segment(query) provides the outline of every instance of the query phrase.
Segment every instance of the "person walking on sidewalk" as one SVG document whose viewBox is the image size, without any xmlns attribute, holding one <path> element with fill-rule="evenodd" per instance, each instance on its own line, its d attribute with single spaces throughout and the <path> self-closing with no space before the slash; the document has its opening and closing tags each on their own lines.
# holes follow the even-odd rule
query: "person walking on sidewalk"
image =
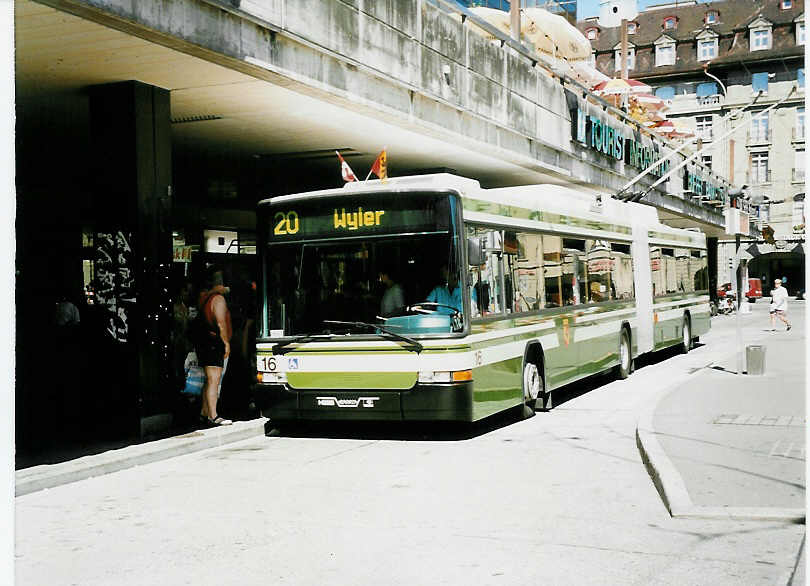
<svg viewBox="0 0 810 586">
<path fill-rule="evenodd" d="M 230 354 L 230 342 L 232 334 L 230 313 L 224 295 L 230 290 L 223 283 L 222 272 L 214 269 L 207 280 L 207 289 L 200 292 L 199 309 L 203 332 L 197 335 L 196 345 L 199 365 L 205 369 L 206 381 L 202 395 L 201 422 L 209 426 L 231 425 L 232 421 L 218 415 L 217 406 L 223 378 Z"/>
<path fill-rule="evenodd" d="M 772 300 L 770 306 L 770 317 L 771 331 L 775 331 L 775 318 L 777 318 L 786 324 L 786 331 L 790 330 L 792 326 L 788 321 L 785 316 L 787 309 L 788 294 L 786 289 L 782 287 L 782 279 L 775 279 L 774 284 L 774 288 L 771 292 Z"/>
</svg>

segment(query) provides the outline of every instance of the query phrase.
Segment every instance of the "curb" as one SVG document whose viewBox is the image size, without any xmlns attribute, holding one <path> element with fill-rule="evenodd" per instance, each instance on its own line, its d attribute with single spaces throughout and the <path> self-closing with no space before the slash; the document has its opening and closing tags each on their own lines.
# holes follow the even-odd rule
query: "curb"
<svg viewBox="0 0 810 586">
<path fill-rule="evenodd" d="M 700 375 L 710 366 L 736 355 L 736 351 L 718 359 L 689 375 L 683 380 L 664 390 L 643 409 L 636 424 L 636 443 L 644 465 L 665 506 L 673 518 L 687 519 L 751 521 L 773 521 L 805 524 L 806 509 L 792 508 L 699 506 L 693 503 L 680 474 L 656 438 L 656 432 L 653 425 L 653 417 L 655 410 L 662 399 L 684 385 L 689 380 Z"/>
<path fill-rule="evenodd" d="M 235 422 L 230 426 L 195 431 L 182 435 L 108 451 L 100 454 L 86 456 L 65 462 L 35 466 L 17 471 L 15 475 L 15 496 L 22 496 L 34 492 L 114 472 L 248 439 L 265 435 L 268 418 L 259 418 L 251 421 Z"/>
</svg>

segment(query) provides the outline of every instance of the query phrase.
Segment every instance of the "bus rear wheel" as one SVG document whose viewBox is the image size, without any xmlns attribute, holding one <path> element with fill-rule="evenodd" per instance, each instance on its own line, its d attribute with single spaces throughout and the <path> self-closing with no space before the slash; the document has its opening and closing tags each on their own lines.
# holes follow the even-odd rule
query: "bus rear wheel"
<svg viewBox="0 0 810 586">
<path fill-rule="evenodd" d="M 537 408 L 538 399 L 541 399 L 543 395 L 543 379 L 537 364 L 533 362 L 527 361 L 524 366 L 523 373 L 523 414 L 524 418 L 532 416 Z"/>
<path fill-rule="evenodd" d="M 632 369 L 632 356 L 629 336 L 626 330 L 622 330 L 620 338 L 618 355 L 619 363 L 616 369 L 617 374 L 619 379 L 625 379 L 629 377 Z"/>
<path fill-rule="evenodd" d="M 692 342 L 691 325 L 689 317 L 685 316 L 683 322 L 682 331 L 682 335 L 681 352 L 685 354 L 688 353 L 692 346 Z"/>
</svg>

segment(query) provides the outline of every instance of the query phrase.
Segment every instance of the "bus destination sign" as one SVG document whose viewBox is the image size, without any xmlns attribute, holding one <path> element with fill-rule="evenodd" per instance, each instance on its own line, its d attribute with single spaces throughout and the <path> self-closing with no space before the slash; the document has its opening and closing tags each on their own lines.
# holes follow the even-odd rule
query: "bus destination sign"
<svg viewBox="0 0 810 586">
<path fill-rule="evenodd" d="M 325 201 L 302 202 L 276 209 L 270 215 L 270 238 L 276 241 L 298 240 L 316 238 L 328 238 L 346 236 L 421 232 L 447 229 L 449 225 L 448 206 L 435 197 L 427 198 L 405 198 L 401 201 L 391 202 L 359 201 L 355 198 L 329 202 L 324 205 Z"/>
</svg>

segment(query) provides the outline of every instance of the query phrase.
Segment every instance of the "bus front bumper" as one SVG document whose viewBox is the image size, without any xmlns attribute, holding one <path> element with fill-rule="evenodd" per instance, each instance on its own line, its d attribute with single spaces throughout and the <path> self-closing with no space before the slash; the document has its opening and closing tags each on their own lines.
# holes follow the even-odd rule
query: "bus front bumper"
<svg viewBox="0 0 810 586">
<path fill-rule="evenodd" d="M 452 383 L 417 384 L 410 389 L 400 391 L 367 389 L 351 391 L 330 389 L 318 390 L 296 390 L 280 384 L 257 384 L 254 388 L 254 395 L 264 415 L 274 422 L 323 420 L 372 421 L 454 421 L 473 422 L 473 385 L 471 381 Z"/>
</svg>

